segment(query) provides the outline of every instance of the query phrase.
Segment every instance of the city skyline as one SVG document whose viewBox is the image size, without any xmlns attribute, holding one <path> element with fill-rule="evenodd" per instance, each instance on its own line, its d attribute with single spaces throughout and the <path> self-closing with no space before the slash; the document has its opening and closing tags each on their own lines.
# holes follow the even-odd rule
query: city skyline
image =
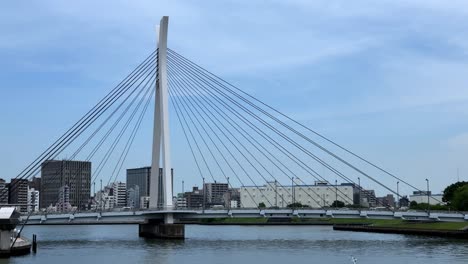
<svg viewBox="0 0 468 264">
<path fill-rule="evenodd" d="M 290 262 L 349 263 L 465 263 L 468 255 L 464 241 L 468 241 L 468 79 L 468 1 L 413 0 L 346 0 L 194 1 L 187 0 L 81 1 L 42 0 L 5 2 L 0 9 L 0 114 L 0 240 L 0 257 L 19 263 L 228 263 L 261 263 L 282 264 Z"/>
<path fill-rule="evenodd" d="M 188 3 L 165 4 L 165 9 L 173 19 L 169 43 L 173 47 L 244 89 L 286 113 L 373 161 L 424 190 L 426 178 L 430 178 L 434 192 L 440 192 L 449 184 L 457 181 L 457 168 L 461 180 L 467 180 L 468 167 L 462 160 L 467 151 L 467 126 L 463 121 L 467 114 L 464 110 L 468 99 L 463 88 L 468 81 L 459 69 L 464 65 L 465 49 L 460 38 L 443 38 L 463 31 L 453 20 L 463 20 L 463 8 L 454 8 L 430 2 L 411 6 L 411 11 L 398 20 L 380 12 L 380 8 L 397 11 L 407 7 L 401 2 L 373 4 L 364 9 L 354 8 L 346 3 L 332 6 L 299 2 L 290 3 L 285 10 L 280 2 L 273 7 L 263 6 L 269 12 L 259 17 L 247 11 L 251 4 L 233 6 L 232 14 L 241 13 L 233 21 L 209 12 L 208 6 L 196 7 Z M 28 17 L 33 21 L 40 21 L 37 34 L 13 28 L 1 29 L 16 42 L 2 44 L 2 67 L 6 82 L 2 89 L 5 96 L 13 98 L 0 105 L 0 111 L 18 113 L 5 116 L 3 122 L 10 124 L 10 129 L 0 132 L 0 142 L 5 148 L 0 154 L 1 177 L 7 180 L 15 176 L 18 172 L 115 84 L 123 74 L 129 71 L 128 64 L 134 64 L 155 47 L 154 38 L 155 30 L 147 25 L 156 25 L 161 13 L 144 11 L 143 6 L 133 5 L 133 12 L 143 15 L 122 22 L 120 14 L 127 9 L 125 4 L 115 6 L 113 14 L 82 13 L 85 4 L 62 5 L 53 1 L 41 3 L 42 11 L 31 14 L 20 6 L 7 4 L 7 8 L 24 16 L 5 16 L 1 18 L 20 27 L 26 23 L 19 17 Z M 180 189 L 180 177 L 191 185 L 199 180 L 191 157 L 187 153 L 186 142 L 173 141 L 173 156 L 176 173 L 175 190 Z M 149 164 L 151 150 L 146 145 L 151 136 L 148 116 L 132 153 L 139 153 L 138 157 L 129 157 L 128 167 L 140 167 Z M 438 20 L 438 27 L 429 31 L 418 25 L 395 31 L 394 29 L 415 18 L 430 24 Z M 332 16 L 335 23 L 328 24 L 319 19 L 314 23 L 300 24 L 301 20 L 313 14 L 316 18 Z M 284 12 L 290 14 L 302 10 L 288 25 L 277 14 Z M 344 21 L 350 21 L 350 27 L 361 27 L 363 32 L 337 27 Z M 283 36 L 287 37 L 290 48 L 285 52 L 276 52 L 282 45 Z M 83 30 L 86 20 L 98 22 L 96 29 Z M 171 126 L 174 137 L 181 137 L 181 132 L 174 120 Z M 65 21 L 72 30 L 51 26 Z M 377 30 L 367 24 L 363 16 L 381 27 Z M 33 87 L 28 80 L 17 81 L 21 76 L 27 76 L 35 82 Z M 214 25 L 213 20 L 223 24 L 223 33 Z M 72 103 L 56 98 L 72 98 L 80 98 Z M 123 170 L 118 173 L 118 179 L 123 180 L 126 175 Z M 344 16 L 341 7 L 354 11 Z M 425 12 L 439 8 L 445 11 L 441 13 Z M 396 181 L 383 179 L 390 186 L 395 186 Z M 75 38 L 86 40 L 81 48 Z M 271 62 L 270 54 L 277 55 L 277 61 Z M 432 67 L 419 68 L 421 61 Z M 427 40 L 433 40 L 430 46 L 423 46 Z M 49 102 L 50 107 L 40 107 L 44 102 Z M 187 10 L 197 10 L 191 15 L 187 15 Z M 259 32 L 263 32 L 259 38 L 252 38 Z M 187 44 L 186 39 L 197 40 Z M 273 87 L 276 93 L 267 93 Z M 351 77 L 356 83 L 347 82 Z M 13 104 L 19 100 L 25 104 Z M 10 131 L 26 131 L 18 134 Z M 64 153 L 63 158 L 73 153 Z M 230 61 L 229 66 L 222 61 Z"/>
</svg>

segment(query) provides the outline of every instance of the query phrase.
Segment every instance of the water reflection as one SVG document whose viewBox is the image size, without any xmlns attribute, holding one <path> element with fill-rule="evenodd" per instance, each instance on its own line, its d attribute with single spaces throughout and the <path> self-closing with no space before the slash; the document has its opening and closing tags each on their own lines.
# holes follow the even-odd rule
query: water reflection
<svg viewBox="0 0 468 264">
<path fill-rule="evenodd" d="M 202 263 L 206 264 L 217 263 L 232 263 L 241 264 L 265 262 L 287 264 L 292 263 L 352 263 L 351 256 L 357 257 L 359 264 L 366 263 L 422 263 L 426 264 L 439 263 L 465 263 L 468 258 L 468 241 L 398 235 L 343 232 L 334 231 L 328 226 L 186 226 L 186 241 L 172 241 L 149 240 L 138 237 L 138 226 L 31 226 L 24 229 L 24 234 L 29 238 L 34 233 L 38 235 L 39 245 L 38 254 L 24 257 L 0 261 L 0 263 L 65 263 L 111 263 L 115 264 L 126 263 Z"/>
</svg>

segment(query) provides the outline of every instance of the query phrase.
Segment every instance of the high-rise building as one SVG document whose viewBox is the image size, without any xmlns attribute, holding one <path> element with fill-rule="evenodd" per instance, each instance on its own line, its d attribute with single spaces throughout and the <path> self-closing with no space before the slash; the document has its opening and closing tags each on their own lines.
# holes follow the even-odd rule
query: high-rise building
<svg viewBox="0 0 468 264">
<path fill-rule="evenodd" d="M 187 207 L 187 200 L 183 193 L 179 193 L 175 199 L 174 198 L 174 203 L 177 209 L 186 209 Z"/>
<path fill-rule="evenodd" d="M 203 192 L 201 189 L 200 191 L 198 187 L 193 187 L 193 188 L 192 192 L 186 192 L 185 191 L 184 196 L 186 199 L 186 206 L 189 208 L 193 208 L 193 209 L 197 208 L 201 208 L 203 207 L 203 203 L 204 195 L 203 197 Z"/>
<path fill-rule="evenodd" d="M 39 202 L 40 192 L 37 190 L 33 188 L 30 188 L 28 187 L 27 199 L 28 207 L 27 211 L 30 212 L 35 212 L 39 211 L 40 206 Z"/>
<path fill-rule="evenodd" d="M 70 197 L 70 189 L 68 185 L 65 185 L 59 188 L 57 207 L 57 211 L 64 212 L 71 210 Z"/>
<path fill-rule="evenodd" d="M 214 182 L 216 183 L 205 183 L 203 189 L 205 196 L 206 202 L 205 200 L 205 205 L 208 206 L 219 205 L 223 205 L 223 207 L 225 203 L 224 200 L 224 194 L 228 192 L 228 184 L 226 183 L 218 183 Z"/>
<path fill-rule="evenodd" d="M 8 200 L 9 194 L 8 187 L 6 182 L 5 180 L 0 178 L 0 204 L 8 204 L 9 198 Z"/>
<path fill-rule="evenodd" d="M 11 181 L 9 185 L 9 204 L 14 204 L 19 207 L 21 213 L 22 212 L 27 212 L 28 194 L 28 180 L 26 179 L 11 179 Z"/>
<path fill-rule="evenodd" d="M 133 208 L 140 208 L 140 194 L 139 187 L 140 186 L 136 185 L 132 188 L 129 188 L 127 192 L 127 206 Z"/>
<path fill-rule="evenodd" d="M 123 207 L 127 206 L 127 192 L 126 183 L 122 182 L 115 182 L 112 184 L 112 188 L 113 192 L 112 192 L 114 199 L 114 203 L 115 207 Z"/>
<path fill-rule="evenodd" d="M 69 186 L 69 201 L 71 206 L 75 206 L 79 209 L 84 209 L 87 207 L 91 192 L 91 162 L 81 161 L 61 160 L 51 160 L 43 162 L 41 169 L 41 187 L 40 204 L 42 208 L 46 208 L 51 205 L 55 205 L 58 201 L 60 188 L 64 186 Z"/>
<path fill-rule="evenodd" d="M 127 174 L 126 179 L 127 187 L 128 189 L 133 188 L 136 186 L 139 186 L 141 196 L 148 196 L 150 191 L 150 185 L 151 167 L 143 167 L 141 168 L 127 169 Z"/>
<path fill-rule="evenodd" d="M 41 184 L 41 178 L 39 177 L 33 177 L 29 183 L 29 185 L 28 183 L 29 188 L 34 188 L 35 190 L 40 192 Z"/>
<path fill-rule="evenodd" d="M 133 197 L 128 201 L 135 205 L 135 209 L 140 207 L 140 198 L 145 196 L 149 196 L 151 169 L 151 167 L 143 167 L 141 168 L 127 169 L 126 181 L 127 185 L 127 189 L 129 192 L 129 200 L 131 191 L 134 195 L 137 191 L 137 185 L 138 187 L 138 197 Z"/>
<path fill-rule="evenodd" d="M 142 168 L 127 169 L 127 190 L 131 189 L 135 190 L 135 186 L 139 186 L 140 208 L 144 205 L 141 203 L 143 197 L 149 197 L 150 195 L 151 168 L 152 167 L 140 167 Z M 162 178 L 163 180 L 162 172 L 162 168 L 159 168 L 158 183 L 159 181 L 158 201 L 162 202 L 164 198 L 163 191 Z M 171 168 L 171 175 L 173 180 L 173 173 L 175 172 Z M 162 206 L 162 204 L 159 205 Z"/>
</svg>

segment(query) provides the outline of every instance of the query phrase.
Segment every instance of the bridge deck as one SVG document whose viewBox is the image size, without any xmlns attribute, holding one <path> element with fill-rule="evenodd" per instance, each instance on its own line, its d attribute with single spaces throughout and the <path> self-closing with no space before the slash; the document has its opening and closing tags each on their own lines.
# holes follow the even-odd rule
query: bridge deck
<svg viewBox="0 0 468 264">
<path fill-rule="evenodd" d="M 233 218 L 256 218 L 260 217 L 273 218 L 288 218 L 292 217 L 309 218 L 346 218 L 393 219 L 419 220 L 448 221 L 458 221 L 456 222 L 468 221 L 468 215 L 460 213 L 450 213 L 432 212 L 429 214 L 426 212 L 408 212 L 376 211 L 340 210 L 300 209 L 296 210 L 286 209 L 267 209 L 263 210 L 255 209 L 238 209 L 234 210 L 157 210 L 101 212 L 68 213 L 52 214 L 40 214 L 30 216 L 27 224 L 36 225 L 54 225 L 79 224 L 88 225 L 111 224 L 134 224 L 143 223 L 148 220 L 163 219 L 165 214 L 172 213 L 175 219 L 182 221 L 189 220 L 232 217 Z M 22 219 L 23 221 L 27 218 L 23 215 Z"/>
</svg>

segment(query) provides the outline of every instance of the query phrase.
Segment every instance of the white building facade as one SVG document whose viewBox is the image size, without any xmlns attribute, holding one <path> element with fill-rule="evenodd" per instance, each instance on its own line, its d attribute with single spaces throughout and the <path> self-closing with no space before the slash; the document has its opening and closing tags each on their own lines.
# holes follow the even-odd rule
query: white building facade
<svg viewBox="0 0 468 264">
<path fill-rule="evenodd" d="M 35 212 L 39 211 L 39 195 L 40 195 L 38 190 L 36 190 L 33 188 L 28 188 L 27 198 L 28 208 L 27 212 Z"/>
<path fill-rule="evenodd" d="M 114 182 L 112 185 L 114 201 L 114 207 L 126 207 L 127 205 L 127 192 L 126 183 L 122 182 Z"/>
<path fill-rule="evenodd" d="M 140 208 L 143 209 L 148 209 L 149 207 L 150 197 L 148 196 L 142 196 L 144 197 L 140 197 Z"/>
<path fill-rule="evenodd" d="M 96 194 L 96 198 L 95 200 L 96 204 L 96 208 L 100 210 L 109 210 L 114 208 L 115 206 L 115 200 L 114 196 L 109 194 L 110 192 L 110 188 L 106 186 L 105 190 L 99 191 Z"/>
<path fill-rule="evenodd" d="M 275 207 L 284 208 L 293 203 L 298 203 L 312 208 L 331 207 L 334 201 L 337 200 L 342 202 L 346 205 L 352 205 L 358 203 L 358 188 L 351 184 L 331 185 L 326 182 L 317 182 L 313 185 L 305 185 L 283 186 L 275 182 L 269 182 L 265 185 L 261 186 L 244 186 L 240 188 L 241 192 L 241 199 L 240 203 L 243 208 L 257 208 L 262 202 L 267 207 Z"/>
<path fill-rule="evenodd" d="M 410 202 L 414 202 L 413 201 L 419 204 L 423 203 L 427 204 L 428 202 L 428 197 L 429 199 L 429 204 L 432 205 L 439 205 L 443 204 L 442 199 L 443 195 L 441 194 L 432 194 L 429 190 L 429 198 L 426 191 L 416 191 L 411 195 L 409 197 Z"/>
<path fill-rule="evenodd" d="M 133 187 L 128 189 L 127 194 L 127 206 L 131 208 L 140 208 L 140 190 L 138 185 L 136 185 Z"/>
</svg>

